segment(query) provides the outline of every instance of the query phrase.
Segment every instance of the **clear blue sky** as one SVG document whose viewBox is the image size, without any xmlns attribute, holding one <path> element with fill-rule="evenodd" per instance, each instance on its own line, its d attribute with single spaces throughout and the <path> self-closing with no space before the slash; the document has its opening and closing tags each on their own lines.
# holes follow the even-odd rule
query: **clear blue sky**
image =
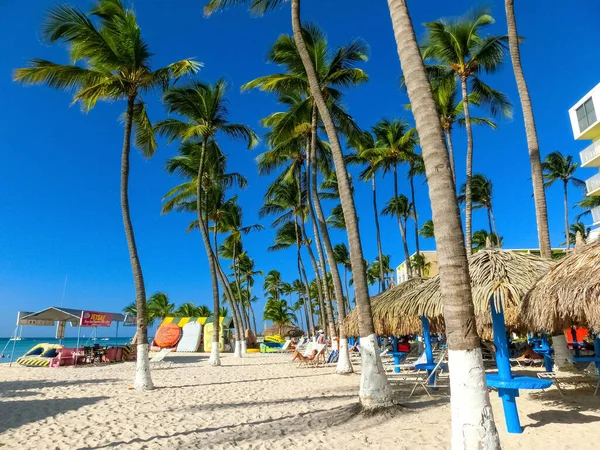
<svg viewBox="0 0 600 450">
<path fill-rule="evenodd" d="M 36 0 L 28 2 L 5 2 L 0 17 L 0 33 L 4 49 L 0 65 L 1 132 L 0 201 L 0 337 L 12 333 L 17 310 L 35 310 L 61 303 L 64 279 L 69 274 L 63 306 L 118 312 L 135 297 L 119 204 L 119 165 L 123 131 L 118 119 L 124 104 L 101 104 L 85 116 L 78 106 L 69 107 L 70 95 L 44 87 L 22 87 L 10 81 L 13 68 L 25 66 L 31 56 L 67 63 L 66 49 L 59 46 L 48 47 L 39 40 L 43 16 L 54 1 Z M 205 19 L 202 14 L 203 1 L 192 0 L 165 1 L 138 0 L 135 7 L 144 36 L 155 55 L 155 68 L 185 57 L 195 57 L 205 65 L 198 77 L 208 82 L 224 76 L 230 81 L 231 121 L 246 123 L 262 133 L 259 120 L 277 109 L 274 97 L 258 92 L 240 94 L 240 84 L 276 70 L 264 62 L 268 49 L 281 33 L 291 33 L 288 7 L 261 18 L 251 18 L 242 7 Z M 516 2 L 520 34 L 527 38 L 522 46 L 522 58 L 535 109 L 542 154 L 556 150 L 577 156 L 587 143 L 573 141 L 567 110 L 600 80 L 600 60 L 598 54 L 600 4 L 591 1 L 570 5 L 558 0 L 543 2 Z M 164 290 L 177 305 L 186 301 L 210 305 L 211 299 L 206 260 L 198 234 L 184 234 L 189 218 L 178 214 L 160 216 L 162 195 L 180 180 L 163 172 L 164 161 L 176 153 L 176 147 L 162 145 L 155 158 L 149 161 L 132 152 L 130 188 L 132 213 L 148 294 Z M 408 98 L 398 90 L 400 68 L 386 2 L 351 0 L 304 0 L 303 20 L 315 22 L 325 30 L 333 47 L 360 36 L 370 45 L 370 61 L 363 65 L 372 81 L 347 93 L 345 104 L 362 127 L 369 127 L 383 117 L 412 119 L 403 107 Z M 502 120 L 497 131 L 475 129 L 474 170 L 492 178 L 495 191 L 495 214 L 506 248 L 538 246 L 527 152 L 521 113 L 517 106 L 513 120 Z M 269 179 L 258 178 L 253 159 L 264 149 L 263 145 L 249 153 L 242 145 L 223 140 L 222 145 L 229 155 L 230 170 L 244 173 L 250 186 L 240 194 L 247 224 L 259 222 L 257 211 Z M 296 278 L 295 251 L 266 253 L 274 232 L 268 229 L 246 240 L 245 246 L 262 271 L 277 267 L 288 281 Z M 409 3 L 418 37 L 423 35 L 422 23 L 440 18 L 461 15 L 476 3 L 469 1 L 442 2 L 413 0 Z M 371 261 L 376 255 L 369 185 L 356 182 L 356 198 L 365 253 Z M 549 215 L 552 243 L 555 247 L 563 241 L 561 190 L 557 185 L 548 191 Z M 394 267 L 402 261 L 399 233 L 393 219 L 381 218 L 385 253 L 391 254 Z M 503 70 L 485 79 L 518 105 L 518 97 L 509 60 Z M 456 130 L 455 143 L 459 182 L 464 180 L 465 132 Z M 490 31 L 495 34 L 505 33 L 503 1 L 488 2 L 497 21 Z M 426 185 L 417 182 L 421 224 L 430 217 Z M 153 121 L 166 116 L 156 94 L 149 103 Z M 391 196 L 391 178 L 380 182 L 380 206 Z M 474 230 L 485 228 L 485 212 L 474 212 Z M 256 310 L 262 316 L 261 278 L 256 285 L 261 301 Z M 29 330 L 28 334 L 53 335 L 53 330 Z M 593 175 L 593 170 L 581 169 L 577 175 L 584 179 Z M 572 202 L 581 199 L 581 190 L 570 190 Z M 71 0 L 85 10 L 91 2 Z M 424 240 L 421 248 L 432 249 L 433 240 Z M 335 232 L 333 241 L 341 243 L 345 235 Z M 402 176 L 401 190 L 408 194 L 408 185 Z"/>
</svg>

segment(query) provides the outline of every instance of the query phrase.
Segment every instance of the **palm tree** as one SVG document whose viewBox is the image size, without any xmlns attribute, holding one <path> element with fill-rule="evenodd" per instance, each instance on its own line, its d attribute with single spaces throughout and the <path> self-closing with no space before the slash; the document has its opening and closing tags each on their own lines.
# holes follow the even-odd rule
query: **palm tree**
<svg viewBox="0 0 600 450">
<path fill-rule="evenodd" d="M 245 282 L 248 299 L 248 306 L 251 314 L 254 327 L 254 333 L 257 334 L 258 330 L 256 324 L 255 316 L 252 304 L 257 298 L 251 294 L 255 281 L 254 277 L 257 275 L 263 275 L 263 270 L 255 270 L 255 261 L 248 256 L 247 252 L 243 252 L 238 259 L 238 264 L 242 282 Z"/>
<path fill-rule="evenodd" d="M 584 210 L 582 213 L 575 217 L 578 222 L 582 218 L 588 216 L 592 214 L 592 209 L 600 206 L 600 197 L 596 196 L 592 196 L 590 197 L 586 197 L 582 200 L 576 203 L 576 206 Z"/>
<path fill-rule="evenodd" d="M 384 276 L 384 283 L 388 288 L 393 285 L 391 275 L 394 271 L 390 266 L 390 255 L 383 255 L 383 257 L 380 261 L 377 257 L 376 260 L 369 264 L 368 269 L 367 276 L 370 284 L 374 284 L 377 279 L 377 275 L 383 270 Z"/>
<path fill-rule="evenodd" d="M 425 238 L 433 238 L 435 237 L 434 230 L 434 225 L 432 220 L 427 220 L 423 225 L 419 232 L 420 235 Z"/>
<path fill-rule="evenodd" d="M 542 258 L 551 258 L 551 247 L 549 234 L 547 206 L 544 185 L 543 173 L 536 127 L 532 105 L 521 63 L 518 34 L 514 9 L 514 0 L 505 0 L 505 8 L 507 18 L 509 49 L 522 109 L 531 168 L 538 236 Z"/>
<path fill-rule="evenodd" d="M 501 67 L 506 51 L 507 36 L 482 36 L 483 29 L 495 22 L 487 9 L 479 9 L 474 11 L 464 18 L 452 21 L 440 20 L 426 24 L 428 34 L 423 49 L 422 55 L 425 60 L 431 59 L 444 68 L 449 68 L 459 79 L 461 84 L 463 111 L 467 136 L 466 181 L 467 185 L 465 196 L 466 248 L 469 252 L 471 248 L 472 218 L 470 180 L 472 175 L 473 142 L 472 133 L 472 125 L 469 106 L 469 92 L 475 93 L 482 105 L 489 107 L 493 115 L 500 113 L 506 116 L 510 116 L 511 106 L 505 95 L 493 89 L 482 81 L 479 76 L 482 72 L 493 73 Z"/>
<path fill-rule="evenodd" d="M 304 283 L 301 278 L 294 280 L 291 284 L 292 292 L 295 292 L 298 296 L 298 301 L 304 306 L 304 310 L 307 336 L 309 335 L 311 327 L 314 335 L 314 325 L 311 321 L 309 317 L 309 311 L 310 307 L 309 302 L 307 298 L 307 292 L 305 283 Z"/>
<path fill-rule="evenodd" d="M 381 260 L 383 254 L 379 221 L 379 210 L 377 206 L 376 174 L 379 167 L 379 157 L 371 151 L 375 146 L 375 141 L 372 133 L 366 131 L 355 134 L 348 143 L 350 147 L 356 150 L 356 153 L 348 155 L 346 159 L 349 164 L 365 164 L 366 168 L 360 173 L 359 178 L 364 181 L 371 181 L 372 189 L 372 200 L 374 216 L 377 246 L 378 256 Z M 384 276 L 383 272 L 380 272 L 379 283 L 379 292 L 383 292 Z"/>
<path fill-rule="evenodd" d="M 198 309 L 193 302 L 187 302 L 179 306 L 179 308 L 175 311 L 176 316 L 183 317 L 200 317 L 198 314 Z"/>
<path fill-rule="evenodd" d="M 311 95 L 320 115 L 329 142 L 340 189 L 340 197 L 346 223 L 353 271 L 356 302 L 359 309 L 359 325 L 362 348 L 361 357 L 362 361 L 360 399 L 364 408 L 369 409 L 391 406 L 393 396 L 391 387 L 385 375 L 377 347 L 376 336 L 374 328 L 368 286 L 366 276 L 366 270 L 358 224 L 358 218 L 354 200 L 335 121 L 329 108 L 327 100 L 321 89 L 318 75 L 303 37 L 300 13 L 300 0 L 290 0 L 293 35 L 302 63 L 306 73 Z M 264 0 L 252 0 L 251 9 L 255 12 L 261 14 L 282 4 L 282 1 Z M 210 0 L 204 11 L 209 14 L 213 11 L 233 4 L 246 3 L 246 0 Z"/>
<path fill-rule="evenodd" d="M 465 125 L 464 110 L 464 104 L 461 96 L 458 90 L 458 86 L 456 77 L 446 74 L 442 74 L 439 78 L 432 80 L 432 87 L 434 100 L 439 114 L 447 148 L 449 153 L 451 167 L 455 183 L 456 183 L 455 161 L 454 154 L 452 134 L 455 124 Z M 474 117 L 470 117 L 470 121 L 471 125 L 486 125 L 493 129 L 496 129 L 496 124 L 488 118 Z M 472 93 L 468 97 L 468 103 L 477 106 L 480 104 L 478 94 Z"/>
<path fill-rule="evenodd" d="M 559 152 L 553 152 L 547 155 L 542 165 L 543 174 L 546 188 L 551 186 L 556 181 L 561 181 L 563 185 L 564 218 L 566 246 L 567 252 L 570 248 L 569 231 L 568 204 L 568 184 L 570 183 L 577 187 L 581 187 L 586 186 L 584 182 L 574 176 L 575 172 L 578 167 L 578 163 L 573 162 L 573 157 L 570 155 L 566 157 Z"/>
<path fill-rule="evenodd" d="M 151 315 L 157 318 L 164 319 L 165 317 L 174 316 L 175 305 L 169 301 L 168 295 L 163 292 L 157 292 L 151 296 L 148 300 L 148 310 L 151 311 Z"/>
<path fill-rule="evenodd" d="M 223 306 L 219 308 L 219 317 L 225 317 L 229 316 L 229 312 L 228 308 Z"/>
<path fill-rule="evenodd" d="M 209 317 L 213 316 L 212 310 L 207 306 L 205 305 L 201 305 L 196 308 L 196 313 L 198 317 Z M 219 316 L 224 318 L 227 314 L 224 315 L 220 313 Z"/>
<path fill-rule="evenodd" d="M 578 221 L 570 225 L 569 239 L 570 243 L 575 246 L 577 239 L 578 232 L 585 243 L 588 238 L 591 230 L 591 227 L 587 227 L 582 223 Z M 563 243 L 560 245 L 564 245 L 567 243 Z"/>
<path fill-rule="evenodd" d="M 340 243 L 335 245 L 334 250 L 334 257 L 335 263 L 344 267 L 344 283 L 346 287 L 346 296 L 347 302 L 348 312 L 350 311 L 349 302 L 350 296 L 349 292 L 348 275 L 348 271 L 351 271 L 352 267 L 351 266 L 350 255 L 347 247 L 345 243 Z"/>
<path fill-rule="evenodd" d="M 488 239 L 493 247 L 502 247 L 503 243 L 503 238 L 495 233 L 489 232 L 485 230 L 479 230 L 475 232 L 474 231 L 472 240 L 473 248 L 474 252 L 487 248 L 488 244 Z"/>
<path fill-rule="evenodd" d="M 407 243 L 406 228 L 408 219 L 414 216 L 413 204 L 408 199 L 408 198 L 402 194 L 389 200 L 386 206 L 382 211 L 382 215 L 397 217 L 401 237 L 407 270 L 408 278 L 412 277 L 412 272 L 410 262 L 410 256 Z"/>
<path fill-rule="evenodd" d="M 213 293 L 213 309 L 216 313 L 219 309 L 218 274 L 218 258 L 212 249 L 207 226 L 204 217 L 207 212 L 203 207 L 202 181 L 205 173 L 208 147 L 218 134 L 224 134 L 235 139 L 246 140 L 249 149 L 253 148 L 258 141 L 256 134 L 246 125 L 228 122 L 228 104 L 225 97 L 227 86 L 224 80 L 219 80 L 213 85 L 197 82 L 192 83 L 182 88 L 170 88 L 164 96 L 164 101 L 170 114 L 176 114 L 184 119 L 169 118 L 159 122 L 156 126 L 158 133 L 166 137 L 172 141 L 177 139 L 183 142 L 190 140 L 200 143 L 199 150 L 196 180 L 196 210 L 199 228 L 202 236 L 209 263 Z M 219 348 L 219 317 L 215 317 L 215 325 L 213 335 L 213 344 L 211 354 L 210 363 L 215 366 L 220 365 L 218 354 Z M 240 336 L 240 320 L 235 325 L 238 337 L 236 344 L 236 356 L 240 356 L 242 336 Z M 224 291 L 226 282 L 221 278 Z M 232 304 L 235 320 L 235 309 Z"/>
<path fill-rule="evenodd" d="M 277 300 L 280 300 L 279 296 L 281 291 L 282 283 L 281 273 L 277 270 L 273 269 L 274 270 L 270 270 L 264 278 L 263 289 L 271 296 Z"/>
<path fill-rule="evenodd" d="M 263 317 L 264 320 L 270 320 L 278 326 L 280 335 L 282 332 L 282 328 L 291 323 L 295 323 L 295 316 L 292 309 L 288 305 L 286 300 L 277 300 L 270 298 L 265 305 Z"/>
<path fill-rule="evenodd" d="M 485 208 L 487 212 L 488 225 L 490 234 L 497 234 L 495 219 L 493 211 L 492 199 L 493 187 L 491 180 L 481 174 L 474 174 L 471 179 L 471 188 L 473 209 Z M 458 200 L 461 204 L 465 202 L 466 194 L 466 183 L 461 186 L 461 195 L 459 195 Z"/>
<path fill-rule="evenodd" d="M 136 292 L 137 312 L 137 333 L 139 340 L 135 388 L 141 390 L 152 389 L 147 350 L 146 298 L 144 280 L 131 221 L 128 197 L 131 141 L 133 131 L 135 144 L 145 157 L 152 157 L 157 146 L 142 95 L 155 89 L 168 87 L 171 81 L 199 70 L 200 64 L 188 59 L 173 63 L 163 68 L 152 71 L 150 65 L 151 54 L 146 42 L 142 39 L 134 11 L 124 7 L 120 0 L 97 0 L 89 15 L 69 5 L 58 5 L 50 10 L 43 32 L 44 39 L 51 43 L 61 42 L 69 46 L 71 59 L 75 61 L 84 61 L 82 65 L 63 65 L 40 59 L 32 59 L 29 67 L 15 70 L 14 80 L 24 84 L 43 84 L 62 90 L 75 91 L 74 102 L 80 101 L 84 111 L 90 111 L 99 100 L 113 101 L 125 99 L 127 103 L 124 117 L 125 127 L 121 161 L 121 208 Z"/>
<path fill-rule="evenodd" d="M 425 277 L 429 277 L 431 263 L 426 260 L 424 254 L 414 255 L 411 258 L 411 264 L 414 269 L 418 269 L 421 274 Z"/>
<path fill-rule="evenodd" d="M 416 38 L 408 8 L 405 0 L 387 0 L 399 57 L 420 140 L 429 188 L 433 219 L 435 226 L 437 251 L 440 264 L 440 286 L 444 302 L 444 310 L 450 366 L 452 421 L 452 448 L 477 448 L 500 449 L 500 442 L 493 418 L 481 354 L 480 343 L 475 325 L 475 316 L 471 293 L 467 254 L 465 247 L 459 208 L 456 199 L 456 189 L 443 133 L 420 50 Z"/>
</svg>

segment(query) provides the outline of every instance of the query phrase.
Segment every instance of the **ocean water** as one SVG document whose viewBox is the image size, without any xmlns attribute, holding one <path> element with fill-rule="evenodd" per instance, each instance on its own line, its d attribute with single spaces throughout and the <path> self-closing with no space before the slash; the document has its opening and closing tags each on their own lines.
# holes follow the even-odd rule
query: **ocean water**
<svg viewBox="0 0 600 450">
<path fill-rule="evenodd" d="M 57 344 L 61 342 L 54 338 L 44 338 L 38 337 L 36 338 L 24 338 L 20 341 L 10 341 L 9 338 L 0 338 L 0 364 L 10 362 L 12 356 L 13 363 L 18 357 L 22 356 L 30 350 L 34 346 L 41 343 L 46 343 Z M 131 341 L 131 337 L 109 337 L 108 340 L 101 340 L 106 338 L 99 337 L 95 342 L 87 337 L 81 337 L 79 343 L 80 346 L 90 346 L 96 344 L 103 346 L 126 345 Z M 61 343 L 66 347 L 75 348 L 77 344 L 77 338 L 64 338 Z M 13 350 L 13 343 L 14 345 L 14 353 Z"/>
</svg>

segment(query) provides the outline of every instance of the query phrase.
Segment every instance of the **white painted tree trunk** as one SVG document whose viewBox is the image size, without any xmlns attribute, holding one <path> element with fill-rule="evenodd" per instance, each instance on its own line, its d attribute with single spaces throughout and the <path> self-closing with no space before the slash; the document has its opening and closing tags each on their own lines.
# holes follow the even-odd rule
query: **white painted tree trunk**
<svg viewBox="0 0 600 450">
<path fill-rule="evenodd" d="M 247 341 L 244 339 L 245 340 L 241 341 L 241 351 L 242 355 L 246 354 L 247 346 Z"/>
<path fill-rule="evenodd" d="M 375 334 L 372 334 L 367 337 L 360 337 L 361 349 L 361 375 L 359 396 L 362 406 L 367 409 L 392 406 L 393 403 L 391 399 L 393 395 L 379 356 L 379 351 Z"/>
<path fill-rule="evenodd" d="M 482 388 L 486 384 L 482 358 L 481 349 L 471 350 L 449 350 L 450 387 L 452 392 L 451 401 L 452 431 L 452 450 L 493 450 L 501 448 L 498 434 L 494 423 L 493 414 L 489 401 L 488 389 Z"/>
<path fill-rule="evenodd" d="M 573 370 L 573 358 L 571 353 L 567 345 L 567 342 L 564 334 L 552 336 L 552 344 L 554 351 L 554 371 L 566 371 Z"/>
<path fill-rule="evenodd" d="M 219 366 L 221 365 L 219 352 L 219 342 L 214 342 L 213 340 L 211 348 L 211 354 L 208 361 L 210 365 L 215 366 Z"/>
<path fill-rule="evenodd" d="M 237 358 L 241 358 L 242 357 L 241 352 L 241 341 L 237 340 L 235 341 L 234 354 L 233 356 Z"/>
<path fill-rule="evenodd" d="M 348 340 L 345 338 L 339 340 L 339 356 L 336 368 L 336 374 L 346 374 L 353 373 L 353 368 L 349 357 Z"/>
<path fill-rule="evenodd" d="M 148 344 L 146 343 L 144 344 L 138 344 L 137 347 L 136 373 L 135 377 L 134 388 L 137 390 L 150 390 L 154 388 L 150 372 L 150 367 L 148 351 Z"/>
</svg>

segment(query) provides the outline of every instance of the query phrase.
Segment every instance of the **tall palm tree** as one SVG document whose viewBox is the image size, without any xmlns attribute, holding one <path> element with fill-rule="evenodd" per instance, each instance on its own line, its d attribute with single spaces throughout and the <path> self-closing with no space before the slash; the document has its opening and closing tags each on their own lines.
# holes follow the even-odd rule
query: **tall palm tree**
<svg viewBox="0 0 600 450">
<path fill-rule="evenodd" d="M 472 125 L 469 104 L 469 93 L 474 92 L 483 106 L 489 107 L 493 115 L 500 113 L 506 116 L 510 116 L 511 106 L 505 95 L 493 89 L 482 81 L 479 76 L 482 72 L 493 73 L 500 68 L 507 50 L 507 36 L 482 36 L 486 27 L 494 23 L 493 18 L 486 8 L 473 11 L 465 17 L 452 21 L 440 20 L 426 24 L 428 32 L 423 48 L 422 56 L 426 60 L 431 60 L 445 68 L 450 68 L 460 81 L 462 96 L 463 111 L 467 136 L 466 180 L 467 186 L 465 196 L 466 250 L 471 251 L 472 218 L 470 181 L 472 174 L 473 146 Z"/>
<path fill-rule="evenodd" d="M 509 49 L 522 109 L 526 133 L 526 137 L 531 168 L 538 236 L 542 258 L 551 258 L 551 247 L 549 234 L 547 205 L 544 186 L 543 172 L 538 139 L 532 104 L 521 63 L 518 35 L 514 9 L 514 0 L 505 0 L 505 9 L 507 18 Z"/>
<path fill-rule="evenodd" d="M 346 287 L 346 298 L 349 303 L 350 297 L 348 279 L 348 271 L 351 271 L 352 267 L 351 268 L 350 255 L 348 249 L 345 243 L 340 243 L 335 245 L 334 249 L 334 253 L 335 263 L 343 266 L 344 270 L 344 283 Z M 350 310 L 348 302 L 348 311 Z"/>
<path fill-rule="evenodd" d="M 264 320 L 270 320 L 278 326 L 280 335 L 282 332 L 282 328 L 286 325 L 295 323 L 295 316 L 292 309 L 288 305 L 286 300 L 281 300 L 269 299 L 265 305 L 264 313 L 263 316 Z"/>
<path fill-rule="evenodd" d="M 171 304 L 167 294 L 163 292 L 157 292 L 151 296 L 148 300 L 148 308 L 153 316 L 157 318 L 164 319 L 165 317 L 174 316 L 175 306 L 172 302 Z"/>
<path fill-rule="evenodd" d="M 429 188 L 440 273 L 440 284 L 444 305 L 450 371 L 452 420 L 452 448 L 475 448 L 500 449 L 500 443 L 493 417 L 481 354 L 480 343 L 475 324 L 474 306 L 472 300 L 467 254 L 465 247 L 459 208 L 456 199 L 456 189 L 443 133 L 420 50 L 416 38 L 406 0 L 387 0 L 399 57 L 420 140 Z"/>
<path fill-rule="evenodd" d="M 199 153 L 196 180 L 196 210 L 199 227 L 208 258 L 213 292 L 213 309 L 215 313 L 219 311 L 218 272 L 218 259 L 211 246 L 208 228 L 204 217 L 207 212 L 203 207 L 202 181 L 206 168 L 207 151 L 209 142 L 213 141 L 218 134 L 224 134 L 235 139 L 245 140 L 249 149 L 253 148 L 258 142 L 256 134 L 246 125 L 229 122 L 228 104 L 226 97 L 227 86 L 224 80 L 218 80 L 214 85 L 194 82 L 184 87 L 174 87 L 169 89 L 163 99 L 170 114 L 176 114 L 182 118 L 169 118 L 159 122 L 156 126 L 157 132 L 170 140 L 197 141 Z M 219 353 L 219 317 L 215 317 L 215 326 L 213 332 L 213 343 L 209 362 L 213 365 L 220 365 Z M 236 327 L 238 338 L 236 342 L 236 356 L 240 356 L 242 336 L 240 336 L 239 319 Z M 225 291 L 225 280 L 221 278 L 221 282 Z M 232 304 L 235 318 L 235 309 Z"/>
<path fill-rule="evenodd" d="M 304 307 L 305 320 L 306 328 L 307 335 L 309 335 L 311 326 L 314 334 L 314 325 L 312 325 L 309 316 L 309 311 L 310 307 L 307 297 L 306 285 L 304 283 L 301 278 L 294 280 L 291 284 L 292 292 L 295 292 L 298 296 L 298 300 Z"/>
<path fill-rule="evenodd" d="M 368 269 L 367 275 L 369 280 L 369 284 L 374 284 L 377 279 L 377 274 L 381 271 L 383 271 L 385 277 L 384 282 L 388 288 L 393 285 L 391 275 L 395 272 L 390 266 L 390 255 L 383 255 L 383 257 L 381 260 L 378 258 L 374 261 L 369 264 Z"/>
<path fill-rule="evenodd" d="M 193 302 L 186 302 L 179 306 L 175 312 L 175 315 L 179 317 L 196 317 L 198 312 L 198 309 Z"/>
<path fill-rule="evenodd" d="M 389 200 L 386 206 L 382 211 L 382 215 L 397 217 L 397 219 L 401 237 L 407 270 L 409 279 L 412 275 L 410 260 L 410 254 L 408 248 L 406 230 L 408 219 L 414 216 L 413 204 L 409 201 L 407 197 L 401 194 Z"/>
<path fill-rule="evenodd" d="M 126 100 L 124 137 L 121 160 L 121 208 L 136 292 L 137 315 L 137 332 L 139 340 L 135 388 L 141 390 L 152 389 L 147 350 L 146 298 L 143 274 L 139 258 L 130 215 L 128 196 L 131 141 L 133 131 L 135 144 L 145 157 L 152 157 L 157 146 L 142 95 L 155 89 L 168 87 L 172 80 L 197 71 L 201 65 L 188 58 L 152 72 L 150 64 L 151 54 L 147 44 L 142 38 L 134 11 L 125 8 L 120 0 L 97 0 L 90 12 L 86 14 L 77 8 L 66 5 L 58 5 L 50 10 L 42 33 L 45 40 L 50 43 L 60 42 L 68 45 L 73 62 L 82 61 L 83 65 L 63 65 L 40 59 L 32 59 L 29 67 L 17 69 L 14 74 L 14 80 L 24 84 L 42 84 L 62 90 L 75 91 L 74 102 L 80 102 L 85 112 L 91 110 L 99 100 L 113 101 Z"/>
<path fill-rule="evenodd" d="M 585 187 L 585 182 L 579 179 L 574 176 L 575 172 L 579 165 L 573 161 L 573 157 L 570 155 L 566 157 L 559 152 L 553 152 L 547 155 L 542 165 L 543 174 L 546 188 L 551 186 L 556 181 L 561 181 L 563 186 L 564 219 L 566 246 L 567 252 L 570 248 L 569 231 L 568 200 L 568 185 L 570 183 L 577 187 Z"/>
<path fill-rule="evenodd" d="M 255 334 L 259 333 L 257 328 L 254 311 L 252 304 L 255 301 L 256 297 L 252 295 L 252 288 L 254 287 L 255 281 L 254 277 L 258 275 L 263 275 L 263 270 L 255 270 L 255 261 L 248 256 L 247 252 L 240 255 L 238 262 L 239 268 L 241 275 L 241 279 L 246 285 L 246 290 L 248 294 L 248 305 L 252 318 Z"/>
<path fill-rule="evenodd" d="M 213 313 L 209 307 L 205 305 L 201 305 L 197 307 L 196 308 L 196 315 L 199 317 L 209 317 L 213 316 Z M 224 317 L 228 314 L 224 314 L 220 313 L 219 315 L 220 317 Z"/>
<path fill-rule="evenodd" d="M 489 240 L 493 247 L 502 247 L 503 243 L 503 238 L 495 233 L 484 230 L 478 230 L 473 233 L 472 243 L 474 252 L 487 248 Z"/>
<path fill-rule="evenodd" d="M 303 37 L 300 9 L 300 0 L 290 0 L 293 36 L 307 77 L 311 96 L 317 108 L 329 142 L 340 189 L 340 197 L 346 223 L 352 264 L 356 300 L 359 311 L 359 325 L 362 348 L 361 356 L 362 362 L 360 396 L 362 406 L 367 409 L 378 408 L 392 405 L 393 396 L 391 387 L 385 375 L 377 347 L 377 341 L 373 321 L 368 286 L 366 276 L 366 269 L 358 223 L 358 217 L 335 120 L 330 110 L 327 99 L 321 90 L 318 74 Z M 252 0 L 251 9 L 260 15 L 281 5 L 284 0 Z M 205 13 L 209 14 L 213 11 L 234 4 L 246 3 L 246 0 L 210 0 L 205 9 Z"/>
<path fill-rule="evenodd" d="M 364 181 L 371 181 L 372 189 L 372 201 L 374 216 L 378 256 L 381 260 L 383 254 L 379 221 L 379 210 L 377 206 L 377 197 L 376 176 L 379 165 L 379 157 L 371 151 L 375 146 L 375 141 L 371 132 L 363 131 L 354 135 L 348 143 L 351 148 L 355 149 L 356 153 L 348 155 L 346 159 L 349 164 L 364 164 L 366 166 L 360 174 L 359 178 Z M 381 270 L 379 280 L 379 292 L 383 292 L 384 274 Z"/>
<path fill-rule="evenodd" d="M 282 281 L 281 274 L 278 270 L 272 269 L 274 270 L 270 270 L 264 278 L 263 289 L 271 296 L 277 300 L 279 300 L 279 297 L 283 283 Z"/>
<path fill-rule="evenodd" d="M 575 246 L 577 239 L 577 234 L 579 233 L 584 242 L 588 239 L 591 229 L 590 227 L 587 227 L 582 223 L 578 221 L 570 225 L 569 239 L 570 243 Z M 566 245 L 564 243 L 560 245 Z"/>
<path fill-rule="evenodd" d="M 434 229 L 434 225 L 432 220 L 429 220 L 424 223 L 419 231 L 419 233 L 422 237 L 427 238 L 435 238 Z"/>
<path fill-rule="evenodd" d="M 481 174 L 473 174 L 471 181 L 471 188 L 473 209 L 485 208 L 487 212 L 488 225 L 490 234 L 497 234 L 495 219 L 493 212 L 492 198 L 493 190 L 493 186 L 491 180 Z M 461 193 L 458 198 L 459 203 L 464 203 L 466 195 L 466 183 L 461 186 L 460 192 Z"/>
<path fill-rule="evenodd" d="M 582 213 L 575 217 L 578 222 L 582 218 L 588 216 L 592 214 L 592 209 L 600 206 L 600 197 L 596 196 L 587 197 L 587 195 L 584 199 L 576 203 L 576 206 L 584 210 Z"/>
</svg>

